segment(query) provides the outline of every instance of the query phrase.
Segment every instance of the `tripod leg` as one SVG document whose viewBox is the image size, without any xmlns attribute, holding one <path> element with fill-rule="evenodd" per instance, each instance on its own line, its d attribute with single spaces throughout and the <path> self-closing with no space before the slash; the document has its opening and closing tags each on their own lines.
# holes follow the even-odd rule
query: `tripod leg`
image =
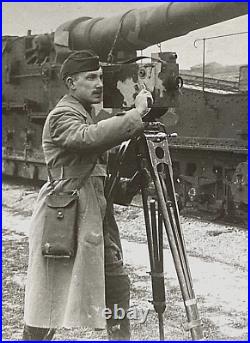
<svg viewBox="0 0 250 343">
<path fill-rule="evenodd" d="M 164 328 L 163 317 L 163 313 L 158 313 L 159 330 L 160 341 L 164 341 L 165 340 L 164 335 Z"/>
<path fill-rule="evenodd" d="M 170 212 L 167 207 L 166 202 L 166 194 L 164 198 L 163 188 L 162 188 L 159 175 L 157 174 L 155 177 L 155 185 L 163 220 L 166 230 L 172 255 L 174 260 L 176 270 L 183 298 L 188 320 L 188 323 L 186 327 L 191 333 L 192 339 L 195 340 L 202 339 L 203 337 L 200 320 L 198 315 L 198 311 L 196 302 L 192 286 L 192 283 L 188 265 L 187 258 L 185 258 L 185 248 L 184 243 L 180 244 L 180 237 L 174 225 L 172 227 L 173 220 Z"/>
<path fill-rule="evenodd" d="M 160 340 L 164 340 L 164 335 L 163 314 L 165 310 L 166 306 L 165 295 L 164 278 L 163 271 L 163 241 L 162 220 L 160 216 L 158 216 L 158 223 L 156 217 L 156 210 L 155 201 L 151 200 L 148 205 L 148 196 L 147 189 L 142 180 L 141 187 L 144 215 L 146 230 L 148 246 L 150 262 L 152 290 L 153 299 L 152 303 L 154 306 L 154 308 L 158 315 L 159 331 Z M 138 170 L 142 175 L 143 169 L 143 161 L 142 157 L 137 150 L 138 164 Z"/>
<path fill-rule="evenodd" d="M 166 173 L 166 179 L 167 187 L 165 184 L 161 174 L 160 179 L 163 191 L 164 194 L 168 193 L 169 197 L 171 200 L 171 208 L 168 208 L 168 212 L 171 225 L 173 229 L 173 233 L 174 233 L 179 256 L 180 256 L 181 266 L 186 283 L 189 298 L 184 301 L 186 311 L 188 319 L 192 322 L 192 318 L 197 318 L 194 324 L 198 324 L 197 320 L 199 320 L 198 307 L 197 309 L 195 298 L 195 294 L 193 288 L 191 273 L 188 262 L 183 234 L 181 229 L 179 213 L 173 185 L 172 181 L 171 174 L 167 168 Z M 185 299 L 185 294 L 183 294 L 183 298 Z M 166 195 L 164 198 L 166 199 Z M 195 335 L 195 333 L 192 334 Z"/>
<path fill-rule="evenodd" d="M 158 315 L 159 328 L 160 340 L 164 340 L 163 314 L 165 310 L 166 306 L 165 291 L 164 279 L 163 266 L 163 247 L 162 224 L 161 217 L 158 216 L 158 224 L 157 226 L 156 213 L 156 204 L 155 200 L 151 200 L 150 203 L 151 225 L 152 231 L 153 244 L 154 264 L 154 268 L 151 268 L 152 272 L 151 273 L 153 300 L 152 302 L 156 311 Z"/>
<path fill-rule="evenodd" d="M 144 217 L 146 230 L 147 240 L 149 253 L 150 265 L 151 270 L 154 269 L 154 264 L 155 266 L 154 260 L 153 243 L 151 227 L 150 220 L 150 216 L 148 206 L 148 197 L 146 188 L 142 185 L 141 187 L 141 191 L 143 204 Z"/>
<path fill-rule="evenodd" d="M 176 246 L 181 260 L 182 266 L 188 266 L 186 269 L 183 267 L 184 275 L 185 276 L 189 294 L 190 297 L 194 296 L 192 284 L 191 273 L 188 265 L 186 251 L 184 243 L 184 239 L 180 224 L 180 220 L 179 215 L 177 215 L 178 208 L 175 202 L 175 195 L 172 188 L 171 189 L 172 184 L 167 182 L 169 176 L 166 167 L 166 181 L 161 173 L 159 173 L 159 177 L 164 197 L 165 201 L 167 205 L 167 208 L 170 224 L 172 228 L 176 243 Z"/>
<path fill-rule="evenodd" d="M 120 179 L 120 173 L 122 165 L 125 155 L 126 152 L 130 143 L 130 140 L 122 143 L 118 152 L 116 156 L 114 172 L 110 174 L 112 175 L 108 175 L 105 181 L 105 196 L 108 204 L 110 204 L 112 199 L 113 193 L 114 190 Z"/>
<path fill-rule="evenodd" d="M 195 297 L 192 285 L 192 281 L 186 254 L 185 246 L 178 213 L 177 204 L 175 197 L 174 185 L 171 180 L 172 176 L 172 172 L 171 161 L 169 153 L 168 146 L 166 141 L 160 142 L 158 141 L 146 140 L 151 168 L 151 173 L 155 186 L 159 207 L 167 234 L 170 248 L 173 258 L 177 275 L 179 282 L 185 307 L 188 320 L 186 327 L 187 331 L 189 329 L 193 340 L 203 339 L 203 335 Z M 174 207 L 173 216 L 170 208 L 169 203 Z M 167 185 L 165 182 L 166 178 L 168 181 Z"/>
<path fill-rule="evenodd" d="M 158 234 L 157 232 L 156 217 L 155 204 L 154 200 L 150 202 L 150 214 L 149 216 L 148 204 L 146 201 L 143 206 L 144 210 L 144 215 L 146 228 L 147 238 L 149 253 L 151 274 L 152 291 L 153 299 L 152 303 L 154 306 L 154 308 L 158 315 L 159 330 L 160 340 L 164 340 L 164 335 L 163 314 L 165 310 L 166 305 L 165 296 L 164 277 L 163 272 L 163 256 L 162 233 L 162 226 L 161 230 Z M 145 193 L 145 190 L 141 192 Z"/>
</svg>

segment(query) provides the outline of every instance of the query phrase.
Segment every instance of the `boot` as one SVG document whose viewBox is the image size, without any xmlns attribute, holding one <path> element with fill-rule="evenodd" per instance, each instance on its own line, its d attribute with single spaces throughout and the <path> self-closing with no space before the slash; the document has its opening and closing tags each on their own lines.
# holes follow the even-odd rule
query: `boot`
<svg viewBox="0 0 250 343">
<path fill-rule="evenodd" d="M 107 328 L 108 338 L 109 340 L 122 341 L 129 341 L 130 339 L 130 321 L 126 318 L 125 318 L 121 320 L 111 321 L 107 320 Z"/>
<path fill-rule="evenodd" d="M 23 336 L 22 340 L 27 341 L 31 340 L 32 341 L 39 341 L 44 340 L 48 341 L 52 340 L 56 330 L 54 329 L 44 328 L 34 327 L 26 325 L 25 324 L 23 332 Z"/>
</svg>

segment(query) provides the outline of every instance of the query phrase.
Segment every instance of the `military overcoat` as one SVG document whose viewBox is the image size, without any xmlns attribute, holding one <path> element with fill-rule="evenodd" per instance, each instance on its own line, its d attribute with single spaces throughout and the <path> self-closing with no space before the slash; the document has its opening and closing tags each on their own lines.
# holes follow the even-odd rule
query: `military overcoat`
<svg viewBox="0 0 250 343">
<path fill-rule="evenodd" d="M 78 243 L 76 256 L 72 260 L 44 258 L 41 252 L 41 242 L 45 217 L 46 197 L 51 190 L 51 186 L 48 181 L 40 190 L 31 221 L 29 240 L 29 261 L 25 294 L 24 320 L 27 325 L 39 327 L 53 328 L 66 327 L 80 327 L 105 328 L 106 322 L 101 312 L 105 307 L 104 251 L 103 234 L 103 223 L 106 207 L 103 183 L 106 172 L 105 167 L 102 163 L 102 154 L 112 147 L 142 132 L 143 124 L 140 115 L 136 109 L 132 109 L 123 115 L 110 118 L 94 124 L 92 117 L 78 101 L 69 94 L 62 98 L 54 109 L 49 113 L 44 126 L 42 143 L 46 162 L 51 170 L 57 171 L 54 184 L 57 190 L 70 190 L 80 188 L 79 206 L 77 222 L 78 226 Z M 81 169 L 81 177 L 77 177 Z"/>
</svg>

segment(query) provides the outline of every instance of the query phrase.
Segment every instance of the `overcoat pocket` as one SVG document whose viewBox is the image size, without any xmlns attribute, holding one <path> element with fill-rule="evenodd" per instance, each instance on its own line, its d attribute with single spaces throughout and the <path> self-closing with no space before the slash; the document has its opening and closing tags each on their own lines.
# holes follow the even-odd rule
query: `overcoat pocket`
<svg viewBox="0 0 250 343">
<path fill-rule="evenodd" d="M 46 199 L 46 209 L 44 227 L 42 241 L 42 253 L 45 257 L 60 258 L 70 258 L 74 256 L 76 252 L 77 242 L 77 221 L 78 199 L 78 193 L 73 191 L 74 192 L 62 192 L 49 194 Z"/>
</svg>

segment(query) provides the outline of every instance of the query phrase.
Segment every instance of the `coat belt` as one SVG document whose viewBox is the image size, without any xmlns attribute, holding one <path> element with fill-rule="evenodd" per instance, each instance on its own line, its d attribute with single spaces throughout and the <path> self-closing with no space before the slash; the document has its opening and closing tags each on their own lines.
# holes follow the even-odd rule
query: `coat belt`
<svg viewBox="0 0 250 343">
<path fill-rule="evenodd" d="M 48 168 L 48 171 L 49 179 L 55 180 L 59 180 L 73 178 L 77 178 L 81 177 L 88 176 L 91 171 L 91 176 L 105 176 L 107 175 L 106 170 L 106 165 L 100 164 L 96 164 L 96 165 L 93 170 L 93 165 L 87 164 L 85 165 L 65 166 L 58 167 L 54 168 Z"/>
</svg>

